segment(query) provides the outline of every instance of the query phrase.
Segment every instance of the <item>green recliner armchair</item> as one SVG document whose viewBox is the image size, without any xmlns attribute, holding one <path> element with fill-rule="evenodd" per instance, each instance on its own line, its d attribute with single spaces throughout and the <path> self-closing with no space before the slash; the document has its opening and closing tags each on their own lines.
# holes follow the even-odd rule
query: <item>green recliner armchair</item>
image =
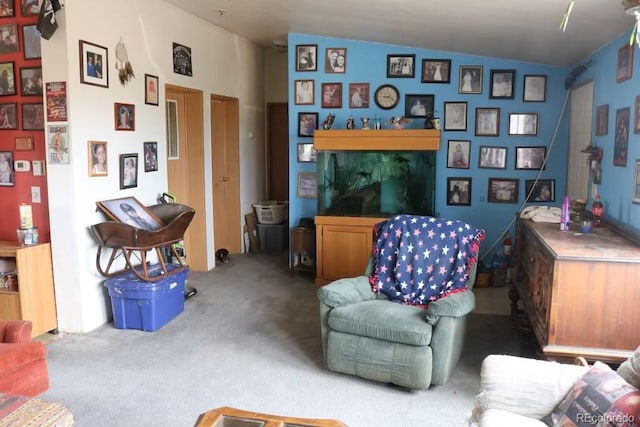
<svg viewBox="0 0 640 427">
<path fill-rule="evenodd" d="M 358 376 L 372 380 L 390 383 L 413 389 L 427 389 L 431 384 L 443 386 L 451 375 L 460 357 L 463 348 L 466 326 L 466 315 L 475 308 L 475 297 L 472 290 L 477 268 L 477 263 L 469 275 L 466 292 L 453 294 L 429 304 L 427 309 L 390 302 L 385 295 L 376 295 L 371 289 L 367 274 L 357 277 L 338 280 L 320 288 L 317 294 L 320 301 L 320 316 L 324 359 L 329 370 Z M 370 260 L 368 272 L 372 269 Z"/>
<path fill-rule="evenodd" d="M 358 376 L 371 380 L 394 384 L 411 389 L 428 389 L 431 384 L 442 385 L 449 379 L 460 357 L 465 339 L 466 317 L 475 307 L 475 297 L 472 291 L 477 269 L 477 262 L 455 265 L 459 271 L 467 266 L 468 276 L 456 276 L 457 290 L 421 306 L 390 301 L 394 296 L 373 291 L 368 277 L 375 277 L 374 283 L 388 283 L 391 279 L 381 274 L 387 274 L 390 269 L 401 278 L 397 288 L 392 288 L 392 293 L 406 300 L 406 288 L 418 282 L 408 275 L 412 268 L 426 269 L 427 264 L 413 251 L 416 262 L 405 271 L 407 258 L 402 251 L 411 243 L 406 240 L 402 243 L 397 236 L 394 242 L 386 241 L 378 247 L 382 257 L 376 257 L 376 239 L 374 239 L 374 251 L 363 276 L 337 280 L 318 289 L 317 293 L 320 303 L 320 317 L 324 359 L 329 370 Z M 450 254 L 436 261 L 435 275 L 442 279 L 442 271 L 438 271 L 440 266 L 456 258 Z M 480 230 L 477 241 L 464 235 L 465 243 L 474 240 L 474 258 L 485 231 Z M 377 235 L 391 238 L 388 230 L 379 229 Z M 417 289 L 425 289 L 435 282 L 420 283 Z M 446 245 L 439 239 L 440 249 Z M 376 266 L 376 258 L 381 265 Z"/>
</svg>

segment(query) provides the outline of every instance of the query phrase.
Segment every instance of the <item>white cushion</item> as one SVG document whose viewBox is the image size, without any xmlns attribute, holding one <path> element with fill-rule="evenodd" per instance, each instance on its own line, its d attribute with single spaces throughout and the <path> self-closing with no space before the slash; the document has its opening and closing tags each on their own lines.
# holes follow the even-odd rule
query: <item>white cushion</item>
<svg viewBox="0 0 640 427">
<path fill-rule="evenodd" d="M 481 372 L 481 392 L 476 398 L 472 421 L 478 422 L 488 409 L 497 409 L 537 420 L 550 413 L 554 408 L 565 396 L 579 378 L 588 371 L 588 367 L 503 355 L 489 355 L 483 362 Z"/>
</svg>

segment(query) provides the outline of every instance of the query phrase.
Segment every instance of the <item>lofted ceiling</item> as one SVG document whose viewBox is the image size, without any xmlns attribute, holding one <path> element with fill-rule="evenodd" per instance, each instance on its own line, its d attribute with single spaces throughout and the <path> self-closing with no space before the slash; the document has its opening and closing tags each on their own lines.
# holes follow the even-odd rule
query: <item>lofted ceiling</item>
<svg viewBox="0 0 640 427">
<path fill-rule="evenodd" d="M 565 33 L 558 29 L 569 0 L 446 0 L 442 1 L 412 0 L 162 0 L 216 25 L 264 46 L 286 45 L 287 33 L 292 32 L 421 48 L 425 48 L 560 66 L 572 66 L 623 33 L 632 31 L 634 17 L 626 14 L 620 0 L 576 0 Z"/>
</svg>

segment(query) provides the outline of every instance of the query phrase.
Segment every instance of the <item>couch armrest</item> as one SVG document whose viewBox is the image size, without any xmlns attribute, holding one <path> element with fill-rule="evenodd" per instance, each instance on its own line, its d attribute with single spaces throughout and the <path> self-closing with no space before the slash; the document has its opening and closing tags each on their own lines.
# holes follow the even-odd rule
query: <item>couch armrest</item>
<svg viewBox="0 0 640 427">
<path fill-rule="evenodd" d="M 578 379 L 588 371 L 589 367 L 503 355 L 489 355 L 483 361 L 481 371 L 481 392 L 476 396 L 472 419 L 478 420 L 481 414 L 488 409 L 497 409 L 511 412 L 531 418 L 540 419 L 551 412 L 554 408 L 566 395 Z"/>
<path fill-rule="evenodd" d="M 0 320 L 0 342 L 7 343 L 17 343 L 26 342 L 31 340 L 32 326 L 32 322 L 25 320 Z"/>
<path fill-rule="evenodd" d="M 363 301 L 375 299 L 375 295 L 372 291 L 367 276 L 360 276 L 356 277 L 337 280 L 319 288 L 317 292 L 317 296 L 322 303 L 333 308 L 347 305 Z"/>
</svg>

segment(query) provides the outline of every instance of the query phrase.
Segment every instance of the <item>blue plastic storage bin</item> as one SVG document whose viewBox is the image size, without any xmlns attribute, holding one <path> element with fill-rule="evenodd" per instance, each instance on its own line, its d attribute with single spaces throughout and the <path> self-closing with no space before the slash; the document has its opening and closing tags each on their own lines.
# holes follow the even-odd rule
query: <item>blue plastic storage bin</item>
<svg viewBox="0 0 640 427">
<path fill-rule="evenodd" d="M 189 269 L 187 269 L 175 274 L 168 274 L 167 277 L 156 282 L 147 282 L 139 279 L 131 272 L 106 280 L 105 285 L 108 289 L 110 295 L 115 327 L 121 329 L 136 329 L 146 331 L 156 331 L 178 315 L 184 310 L 184 302 L 185 284 Z M 148 266 L 149 275 L 153 276 L 162 272 L 159 263 Z M 171 272 L 171 266 L 167 264 L 167 270 Z"/>
</svg>

